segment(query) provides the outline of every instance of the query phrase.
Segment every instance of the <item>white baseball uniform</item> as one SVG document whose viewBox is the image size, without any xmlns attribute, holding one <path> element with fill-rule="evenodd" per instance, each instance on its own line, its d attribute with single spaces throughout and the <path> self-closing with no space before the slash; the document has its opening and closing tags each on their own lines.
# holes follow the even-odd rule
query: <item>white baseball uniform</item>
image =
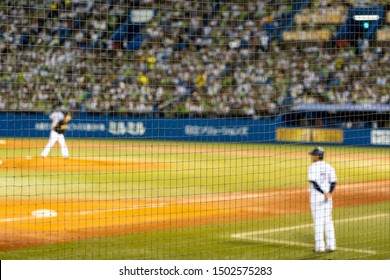
<svg viewBox="0 0 390 280">
<path fill-rule="evenodd" d="M 64 135 L 65 134 L 56 132 L 55 129 L 58 123 L 64 119 L 64 115 L 63 113 L 59 111 L 55 111 L 48 117 L 50 118 L 52 122 L 51 127 L 50 137 L 49 141 L 45 147 L 41 154 L 41 157 L 46 158 L 49 153 L 51 149 L 57 141 L 59 142 L 61 149 L 62 155 L 65 159 L 69 157 L 69 153 L 65 140 Z"/>
<path fill-rule="evenodd" d="M 334 168 L 329 164 L 322 160 L 320 160 L 311 164 L 308 171 L 308 178 L 310 182 L 310 201 L 311 211 L 314 223 L 315 241 L 315 251 L 320 252 L 327 250 L 335 250 L 336 248 L 335 232 L 332 217 L 332 199 L 325 200 L 324 193 L 332 192 L 337 180 L 336 174 Z M 326 247 L 324 240 L 324 234 L 326 238 Z"/>
</svg>

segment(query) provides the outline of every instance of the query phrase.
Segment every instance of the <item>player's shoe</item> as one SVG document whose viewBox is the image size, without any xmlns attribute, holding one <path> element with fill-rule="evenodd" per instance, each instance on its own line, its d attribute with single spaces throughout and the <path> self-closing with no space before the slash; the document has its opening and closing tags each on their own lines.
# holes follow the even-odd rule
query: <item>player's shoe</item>
<svg viewBox="0 0 390 280">
<path fill-rule="evenodd" d="M 335 252 L 336 250 L 336 248 L 328 248 L 327 247 L 326 252 Z"/>
<path fill-rule="evenodd" d="M 322 253 L 326 252 L 325 249 L 313 249 L 313 252 L 318 253 Z"/>
</svg>

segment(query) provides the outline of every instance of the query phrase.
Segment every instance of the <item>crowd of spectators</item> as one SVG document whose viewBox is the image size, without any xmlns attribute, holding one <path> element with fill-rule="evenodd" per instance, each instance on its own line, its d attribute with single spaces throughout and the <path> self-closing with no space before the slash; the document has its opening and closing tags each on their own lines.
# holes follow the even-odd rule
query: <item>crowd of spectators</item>
<svg viewBox="0 0 390 280">
<path fill-rule="evenodd" d="M 265 29 L 266 25 L 291 9 L 291 1 L 281 0 L 272 1 L 268 0 L 193 1 L 177 0 L 113 0 L 109 1 L 77 0 L 60 1 L 47 7 L 47 1 L 21 0 L 8 2 L 0 7 L 0 110 L 47 110 L 59 102 L 64 108 L 75 111 L 156 114 L 167 116 L 187 115 L 208 116 L 236 116 L 255 117 L 273 115 L 286 110 L 292 105 L 312 103 L 355 104 L 390 104 L 389 76 L 390 64 L 390 49 L 384 46 L 366 46 L 361 54 L 347 46 L 338 48 L 325 48 L 322 42 L 303 48 L 296 46 L 285 47 L 283 42 L 278 42 L 269 37 Z M 148 38 L 139 50 L 129 52 L 125 50 L 126 42 L 118 43 L 110 40 L 110 35 L 126 19 L 127 9 L 133 5 L 152 7 L 158 10 L 158 15 L 144 27 L 143 31 Z"/>
</svg>

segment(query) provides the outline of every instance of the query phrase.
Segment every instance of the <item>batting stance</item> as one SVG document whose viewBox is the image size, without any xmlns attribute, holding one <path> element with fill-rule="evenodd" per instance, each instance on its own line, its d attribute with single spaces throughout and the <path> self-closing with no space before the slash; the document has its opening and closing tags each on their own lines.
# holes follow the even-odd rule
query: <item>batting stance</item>
<svg viewBox="0 0 390 280">
<path fill-rule="evenodd" d="M 51 114 L 49 118 L 52 120 L 50 136 L 49 142 L 47 144 L 41 154 L 41 157 L 44 158 L 48 155 L 51 149 L 57 141 L 59 142 L 61 149 L 62 155 L 65 159 L 69 157 L 69 153 L 65 140 L 64 134 L 67 128 L 67 123 L 71 120 L 71 116 L 68 112 L 64 117 L 64 115 L 59 109 L 59 107 L 56 107 L 56 110 Z"/>
<path fill-rule="evenodd" d="M 336 249 L 335 231 L 332 219 L 332 192 L 335 190 L 337 177 L 334 168 L 323 160 L 324 154 L 324 149 L 321 147 L 315 147 L 310 153 L 313 162 L 310 166 L 308 172 L 308 177 L 310 184 L 310 201 L 311 211 L 314 223 L 315 241 L 315 252 L 335 251 Z M 326 247 L 324 240 L 324 234 L 326 238 Z"/>
</svg>

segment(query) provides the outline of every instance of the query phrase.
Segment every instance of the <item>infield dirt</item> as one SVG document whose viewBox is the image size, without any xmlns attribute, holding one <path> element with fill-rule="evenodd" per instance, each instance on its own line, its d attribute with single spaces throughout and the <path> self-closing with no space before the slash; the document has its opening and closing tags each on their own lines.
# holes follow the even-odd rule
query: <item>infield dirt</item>
<svg viewBox="0 0 390 280">
<path fill-rule="evenodd" d="M 163 230 L 184 227 L 191 227 L 210 224 L 222 223 L 300 213 L 309 211 L 307 187 L 250 192 L 228 193 L 220 193 L 182 198 L 137 199 L 115 200 L 90 200 L 10 199 L 0 199 L 0 250 L 7 250 L 39 245 L 71 241 L 76 241 L 95 237 L 156 230 Z M 340 185 L 334 197 L 335 208 L 340 207 L 365 204 L 390 200 L 390 180 Z M 56 217 L 39 218 L 32 216 L 32 212 L 39 209 L 55 210 L 58 214 Z"/>
</svg>

